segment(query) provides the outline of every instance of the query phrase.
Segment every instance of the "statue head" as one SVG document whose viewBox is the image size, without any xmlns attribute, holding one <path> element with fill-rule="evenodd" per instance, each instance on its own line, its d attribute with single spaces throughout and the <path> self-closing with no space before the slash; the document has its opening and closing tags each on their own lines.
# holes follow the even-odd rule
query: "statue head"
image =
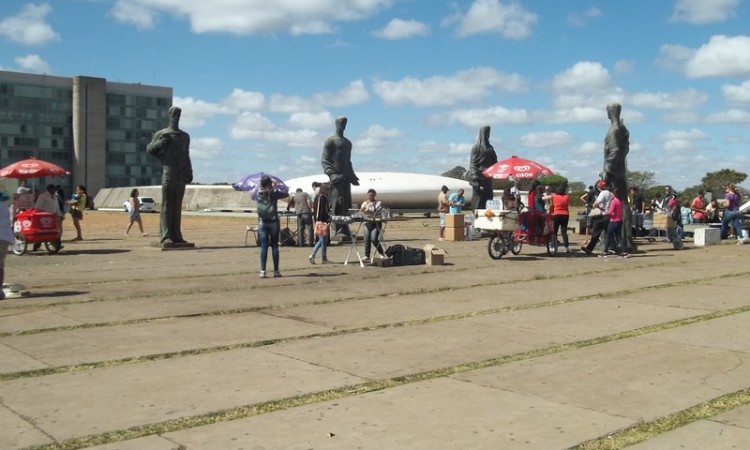
<svg viewBox="0 0 750 450">
<path fill-rule="evenodd" d="M 335 121 L 336 129 L 337 133 L 341 135 L 345 129 L 348 121 L 349 120 L 345 117 L 338 117 Z"/>
<path fill-rule="evenodd" d="M 608 115 L 610 119 L 614 118 L 619 119 L 621 112 L 622 108 L 620 104 L 616 102 L 613 102 L 608 104 L 606 108 Z"/>
<path fill-rule="evenodd" d="M 489 147 L 490 130 L 491 130 L 489 125 L 485 125 L 480 128 L 478 143 L 479 146 Z"/>
<path fill-rule="evenodd" d="M 168 111 L 168 114 L 170 118 L 170 124 L 173 128 L 177 128 L 181 115 L 181 108 L 180 108 L 176 106 L 171 106 Z"/>
</svg>

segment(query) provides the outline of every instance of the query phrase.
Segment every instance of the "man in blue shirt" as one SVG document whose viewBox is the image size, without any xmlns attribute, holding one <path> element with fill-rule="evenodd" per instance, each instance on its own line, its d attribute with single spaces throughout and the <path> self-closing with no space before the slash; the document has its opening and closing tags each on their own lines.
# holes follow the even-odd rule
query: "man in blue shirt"
<svg viewBox="0 0 750 450">
<path fill-rule="evenodd" d="M 461 214 L 462 206 L 465 204 L 464 191 L 463 189 L 458 189 L 458 191 L 451 194 L 449 197 L 450 206 L 449 211 L 450 214 Z"/>
</svg>

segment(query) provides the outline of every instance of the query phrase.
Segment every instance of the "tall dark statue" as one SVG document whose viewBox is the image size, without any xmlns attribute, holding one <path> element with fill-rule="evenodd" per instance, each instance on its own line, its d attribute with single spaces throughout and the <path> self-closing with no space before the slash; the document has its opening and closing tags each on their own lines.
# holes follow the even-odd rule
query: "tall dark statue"
<svg viewBox="0 0 750 450">
<path fill-rule="evenodd" d="M 603 178 L 611 188 L 618 188 L 622 195 L 626 196 L 627 190 L 626 167 L 626 158 L 629 151 L 629 131 L 622 122 L 620 117 L 622 106 L 618 103 L 610 103 L 607 107 L 607 115 L 611 122 L 611 125 L 605 138 L 604 151 Z"/>
<path fill-rule="evenodd" d="M 165 244 L 185 244 L 181 231 L 181 209 L 186 185 L 193 181 L 193 173 L 189 153 L 190 139 L 189 134 L 179 129 L 179 122 L 181 115 L 181 109 L 173 106 L 169 111 L 170 122 L 168 127 L 154 133 L 153 137 L 147 148 L 147 152 L 157 158 L 163 164 L 162 187 L 162 204 L 160 222 L 160 243 Z"/>
<path fill-rule="evenodd" d="M 619 103 L 614 102 L 607 105 L 606 110 L 611 123 L 604 142 L 604 159 L 602 176 L 613 191 L 616 189 L 620 193 L 619 197 L 623 204 L 624 209 L 623 238 L 628 247 L 634 250 L 631 230 L 632 218 L 632 212 L 629 207 L 627 192 L 626 160 L 629 150 L 629 131 L 623 123 L 620 116 L 622 107 Z"/>
<path fill-rule="evenodd" d="M 342 216 L 347 216 L 352 205 L 351 185 L 358 186 L 359 182 L 351 163 L 352 142 L 343 135 L 347 124 L 347 117 L 338 117 L 335 122 L 336 129 L 335 134 L 327 139 L 324 144 L 321 162 L 324 173 L 329 176 L 330 184 L 329 198 L 333 215 Z M 350 235 L 349 228 L 345 225 L 336 225 L 336 235 Z"/>
<path fill-rule="evenodd" d="M 492 145 L 489 143 L 490 131 L 490 126 L 482 126 L 480 129 L 478 140 L 471 150 L 469 177 L 469 181 L 473 188 L 472 201 L 472 209 L 485 209 L 487 200 L 493 200 L 492 180 L 485 177 L 482 172 L 497 162 L 497 156 Z"/>
</svg>

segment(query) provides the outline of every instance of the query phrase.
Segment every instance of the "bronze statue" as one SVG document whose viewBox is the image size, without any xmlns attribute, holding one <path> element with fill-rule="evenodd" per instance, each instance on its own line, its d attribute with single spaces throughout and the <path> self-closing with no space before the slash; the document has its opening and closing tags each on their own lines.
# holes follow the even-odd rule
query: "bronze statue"
<svg viewBox="0 0 750 450">
<path fill-rule="evenodd" d="M 335 134 L 327 139 L 324 144 L 321 162 L 324 173 L 329 176 L 330 184 L 329 200 L 331 205 L 332 215 L 341 216 L 347 216 L 352 205 L 351 185 L 358 186 L 359 180 L 353 170 L 351 160 L 352 142 L 343 135 L 347 122 L 347 117 L 340 117 L 335 120 L 336 130 Z M 348 226 L 337 224 L 336 229 L 336 235 L 351 235 Z"/>
<path fill-rule="evenodd" d="M 610 127 L 605 138 L 604 147 L 603 178 L 611 188 L 619 188 L 619 192 L 624 196 L 627 191 L 626 166 L 626 157 L 629 151 L 629 132 L 620 119 L 621 107 L 620 103 L 610 103 L 607 107 L 607 113 L 611 123 Z"/>
<path fill-rule="evenodd" d="M 606 110 L 611 123 L 604 142 L 604 160 L 602 177 L 612 190 L 621 193 L 618 197 L 623 203 L 624 214 L 623 233 L 624 243 L 632 249 L 632 233 L 631 229 L 632 217 L 632 212 L 629 207 L 627 192 L 626 160 L 629 150 L 629 132 L 620 117 L 622 106 L 618 103 L 614 102 L 607 105 Z"/>
<path fill-rule="evenodd" d="M 469 181 L 473 188 L 472 201 L 472 209 L 485 209 L 487 200 L 493 200 L 493 195 L 492 180 L 485 177 L 482 172 L 497 162 L 497 156 L 492 145 L 489 143 L 490 130 L 490 126 L 484 126 L 480 128 L 478 140 L 471 150 L 469 177 Z"/>
<path fill-rule="evenodd" d="M 189 134 L 179 129 L 179 122 L 181 115 L 181 108 L 172 106 L 169 110 L 170 123 L 167 128 L 155 132 L 152 139 L 147 148 L 147 152 L 157 158 L 163 164 L 162 185 L 162 202 L 160 222 L 160 243 L 165 244 L 187 244 L 181 233 L 181 209 L 186 185 L 193 181 L 193 175 L 189 152 L 190 138 Z"/>
</svg>

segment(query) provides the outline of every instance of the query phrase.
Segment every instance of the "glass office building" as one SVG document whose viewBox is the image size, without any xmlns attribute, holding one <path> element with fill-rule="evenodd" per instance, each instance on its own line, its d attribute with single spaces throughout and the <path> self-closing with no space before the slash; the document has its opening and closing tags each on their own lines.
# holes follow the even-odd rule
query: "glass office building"
<svg viewBox="0 0 750 450">
<path fill-rule="evenodd" d="M 79 76 L 73 78 L 0 71 L 0 167 L 32 156 L 57 164 L 71 172 L 70 177 L 39 180 L 35 185 L 42 186 L 50 182 L 63 185 L 67 193 L 77 184 L 85 185 L 89 193 L 95 195 L 100 188 L 157 185 L 161 183 L 162 166 L 156 159 L 146 153 L 146 148 L 154 132 L 169 125 L 168 110 L 172 105 L 172 88 L 137 84 L 110 82 L 102 78 Z"/>
</svg>

